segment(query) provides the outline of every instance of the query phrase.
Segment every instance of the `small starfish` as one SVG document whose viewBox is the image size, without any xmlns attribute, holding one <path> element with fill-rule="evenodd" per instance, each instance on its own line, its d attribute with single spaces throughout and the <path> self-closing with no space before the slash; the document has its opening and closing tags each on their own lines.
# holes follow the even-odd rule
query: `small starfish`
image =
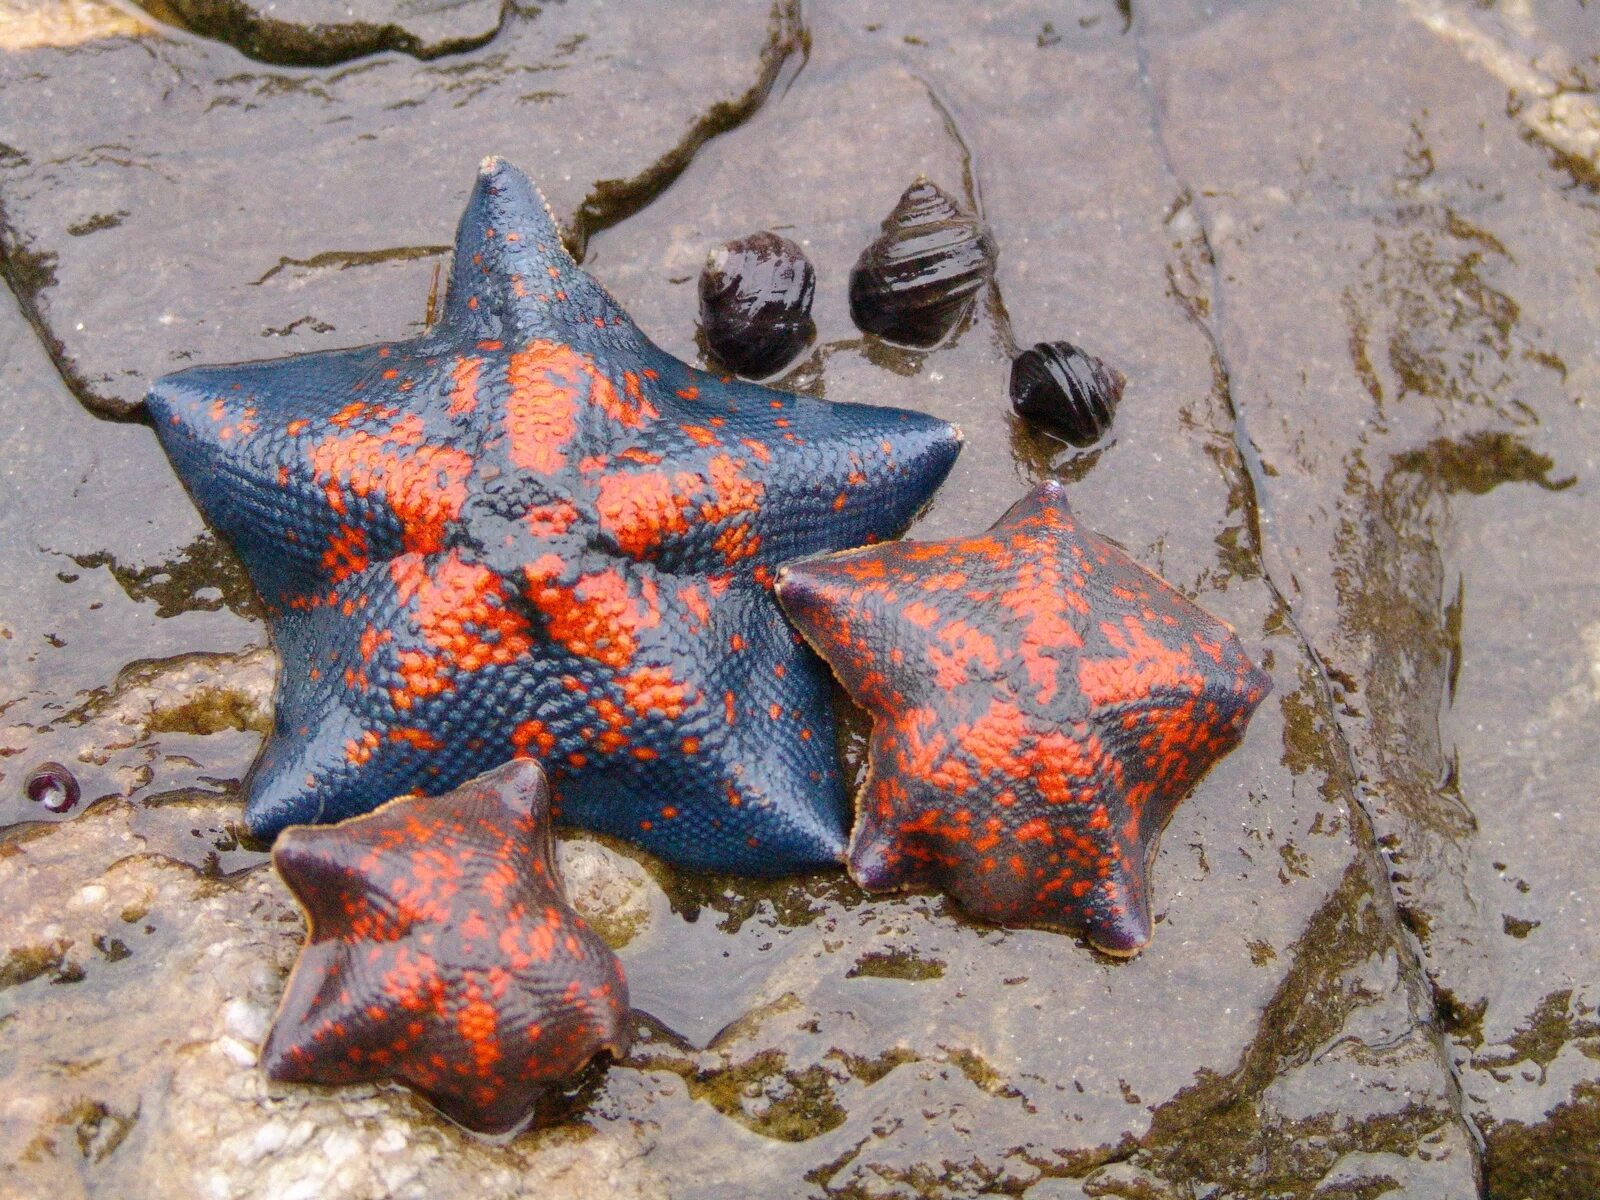
<svg viewBox="0 0 1600 1200">
<path fill-rule="evenodd" d="M 541 1098 L 604 1049 L 620 1058 L 630 1041 L 627 988 L 616 957 L 566 903 L 553 859 L 546 783 L 537 764 L 515 760 L 438 798 L 398 798 L 370 814 L 329 827 L 297 827 L 285 832 L 273 851 L 274 866 L 304 908 L 310 930 L 260 1059 L 272 1080 L 337 1084 L 394 1078 L 419 1092 L 451 1119 L 478 1132 L 505 1133 L 528 1121 Z"/>
<path fill-rule="evenodd" d="M 680 865 L 774 875 L 840 860 L 847 802 L 837 774 L 827 672 L 785 623 L 770 590 L 777 564 L 797 556 L 879 540 L 900 530 L 940 484 L 960 448 L 955 428 L 923 414 L 804 398 L 698 372 L 654 345 L 566 252 L 540 195 L 514 167 L 488 159 L 461 222 L 442 322 L 417 340 L 240 366 L 192 369 L 157 381 L 146 404 L 164 448 L 208 520 L 231 541 L 261 594 L 283 663 L 274 729 L 247 783 L 247 825 L 264 838 L 289 824 L 343 819 L 403 792 L 437 793 L 516 755 L 537 756 L 548 767 L 560 821 L 622 836 Z"/>
<path fill-rule="evenodd" d="M 1136 953 L 1150 938 L 1147 869 L 1156 839 L 1175 807 L 1211 765 L 1236 745 L 1271 680 L 1248 659 L 1232 631 L 1071 517 L 1061 485 L 1047 481 L 1011 509 L 982 537 L 888 544 L 792 563 L 781 570 L 777 591 L 784 609 L 873 719 L 868 773 L 849 850 L 850 873 L 867 890 L 893 890 L 921 883 L 943 887 L 971 911 L 996 923 L 1081 928 L 1095 947 L 1117 956 Z"/>
</svg>

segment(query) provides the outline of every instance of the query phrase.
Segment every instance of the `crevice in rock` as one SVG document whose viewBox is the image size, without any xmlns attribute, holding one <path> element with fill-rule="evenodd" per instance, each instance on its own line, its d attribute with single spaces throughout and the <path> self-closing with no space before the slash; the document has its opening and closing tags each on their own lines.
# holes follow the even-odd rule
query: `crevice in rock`
<svg viewBox="0 0 1600 1200">
<path fill-rule="evenodd" d="M 352 267 L 432 257 L 448 257 L 454 248 L 449 245 L 426 245 L 393 247 L 371 251 L 326 251 L 304 259 L 280 257 L 276 264 L 251 283 L 256 286 L 263 285 L 281 273 L 292 268 L 299 268 L 306 271 L 327 270 L 342 270 Z"/>
<path fill-rule="evenodd" d="M 1249 550 L 1276 605 L 1314 670 L 1314 688 L 1327 723 L 1327 738 L 1339 753 L 1348 784 L 1352 817 L 1359 816 L 1372 859 L 1370 865 L 1385 880 L 1386 922 L 1394 930 L 1396 943 L 1404 953 L 1404 974 L 1434 1002 L 1427 1012 L 1428 1026 L 1456 1118 L 1470 1135 L 1475 1175 L 1482 1190 L 1484 1138 L 1467 1109 L 1458 1073 L 1445 1047 L 1445 1033 L 1438 1020 L 1438 999 L 1416 931 L 1405 919 L 1392 882 L 1393 870 L 1378 834 L 1378 824 L 1360 785 L 1361 774 L 1355 750 L 1338 720 L 1334 685 L 1328 676 L 1327 657 L 1318 651 L 1268 564 L 1261 526 L 1260 498 L 1265 489 L 1265 472 L 1242 410 L 1234 395 L 1229 355 L 1218 330 L 1216 310 L 1223 304 L 1225 282 L 1217 265 L 1211 233 L 1215 225 L 1201 198 L 1184 180 L 1167 142 L 1160 99 L 1151 83 L 1143 23 L 1136 12 L 1132 29 L 1140 83 L 1148 108 L 1153 136 L 1166 169 L 1194 217 L 1201 249 L 1208 306 L 1202 307 L 1175 286 L 1172 291 L 1197 331 L 1205 338 L 1212 357 L 1217 393 L 1232 422 L 1230 437 L 1240 468 L 1233 483 L 1242 496 Z"/>
<path fill-rule="evenodd" d="M 272 65 L 315 68 L 341 65 L 386 52 L 399 52 L 424 61 L 471 52 L 489 44 L 504 30 L 510 20 L 538 12 L 509 2 L 502 3 L 492 27 L 465 33 L 424 36 L 401 22 L 352 19 L 344 21 L 291 21 L 268 15 L 277 6 L 253 4 L 240 0 L 134 0 L 149 15 L 167 26 L 185 30 L 198 37 L 227 44 L 251 59 Z"/>
<path fill-rule="evenodd" d="M 742 96 L 717 102 L 696 119 L 678 143 L 631 179 L 597 180 L 573 216 L 564 238 L 577 261 L 582 261 L 590 238 L 643 210 L 675 182 L 706 143 L 747 123 L 758 113 L 773 92 L 788 89 L 787 75 L 799 74 L 809 59 L 811 40 L 803 19 L 800 0 L 781 0 L 772 6 L 768 38 L 759 55 L 761 66 L 757 79 Z"/>
<path fill-rule="evenodd" d="M 32 253 L 21 246 L 12 229 L 0 219 L 0 285 L 5 285 L 22 316 L 33 332 L 62 385 L 89 412 L 104 419 L 113 419 L 92 401 L 92 391 L 87 382 L 68 369 L 65 347 L 42 318 L 34 298 L 39 291 L 54 284 L 54 255 Z M 135 419 L 131 412 L 126 419 Z"/>
</svg>

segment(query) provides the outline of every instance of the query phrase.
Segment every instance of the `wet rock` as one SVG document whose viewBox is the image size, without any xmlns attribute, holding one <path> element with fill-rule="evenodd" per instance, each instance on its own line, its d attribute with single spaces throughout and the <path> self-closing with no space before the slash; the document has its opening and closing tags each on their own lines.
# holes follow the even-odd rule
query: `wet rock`
<svg viewBox="0 0 1600 1200">
<path fill-rule="evenodd" d="M 659 903 L 660 891 L 646 870 L 632 854 L 589 835 L 560 839 L 557 848 L 557 863 L 570 903 L 613 950 L 620 950 L 649 927 Z"/>
<path fill-rule="evenodd" d="M 99 413 L 129 414 L 151 378 L 192 363 L 240 361 L 406 336 L 422 328 L 431 272 L 445 260 L 466 190 L 482 157 L 499 153 L 533 174 L 577 241 L 639 206 L 673 179 L 700 144 L 754 110 L 799 42 L 798 20 L 784 8 L 733 10 L 709 21 L 687 4 L 595 10 L 578 4 L 515 9 L 495 39 L 476 50 L 431 61 L 384 54 L 333 70 L 257 65 L 226 45 L 188 37 L 103 41 L 88 47 L 41 48 L 0 57 L 0 266 L 75 392 Z"/>
<path fill-rule="evenodd" d="M 5 422 L 4 468 L 0 470 L 0 544 L 5 545 L 6 599 L 0 614 L 0 828 L 41 819 L 70 820 L 107 795 L 141 800 L 226 794 L 254 755 L 267 714 L 274 664 L 252 615 L 254 602 L 229 554 L 211 540 L 146 428 L 96 421 L 71 397 L 9 295 L 0 311 L 0 418 Z M 33 764 L 59 760 L 79 779 L 84 804 L 53 817 L 26 801 L 22 780 Z M 209 822 L 205 839 L 178 828 L 162 846 L 201 866 L 231 835 Z"/>
<path fill-rule="evenodd" d="M 20 915 L 1 937 L 0 1154 L 30 1185 L 111 1195 L 1581 1196 L 1597 1187 L 1584 1151 L 1600 1111 L 1600 992 L 1588 868 L 1598 853 L 1592 755 L 1600 720 L 1600 630 L 1588 545 L 1597 457 L 1587 400 L 1600 388 L 1590 348 L 1600 302 L 1591 268 L 1598 211 L 1578 159 L 1506 103 L 1506 79 L 1416 5 L 808 5 L 809 58 L 750 122 L 699 146 L 674 187 L 591 242 L 591 262 L 614 294 L 668 350 L 692 358 L 694 282 L 704 247 L 730 230 L 782 226 L 815 263 L 819 282 L 812 358 L 794 371 L 817 395 L 911 405 L 960 421 L 967 450 L 917 532 L 934 538 L 984 528 L 1028 483 L 1050 473 L 1070 482 L 1074 507 L 1093 526 L 1230 622 L 1275 676 L 1246 741 L 1176 813 L 1152 871 L 1159 930 L 1150 951 L 1126 965 L 1100 959 L 1072 939 L 970 922 L 936 896 L 867 898 L 838 874 L 788 882 L 680 876 L 598 842 L 574 843 L 563 858 L 579 903 L 617 912 L 640 1037 L 626 1062 L 584 1082 L 555 1129 L 495 1148 L 444 1127 L 389 1090 L 268 1089 L 248 1064 L 299 936 L 298 917 L 269 873 L 233 850 L 183 866 L 182 841 L 207 843 L 234 809 L 225 788 L 110 797 L 66 823 L 14 831 L 0 856 L 0 902 Z M 9 542 L 112 556 L 88 568 L 19 553 L 27 602 L 1 618 L 33 690 L 7 712 L 30 745 L 93 688 L 140 722 L 164 685 L 115 689 L 122 665 L 149 656 L 174 677 L 197 651 L 237 662 L 256 627 L 205 590 L 141 576 L 195 543 L 200 527 L 169 491 L 151 491 L 145 516 L 98 480 L 148 473 L 143 430 L 97 426 L 41 453 L 36 416 L 6 436 L 17 505 Z M 214 45 L 180 50 L 199 57 L 202 101 L 175 99 L 169 121 L 204 126 L 198 175 L 184 187 L 231 180 L 260 245 L 223 248 L 229 279 L 258 278 L 282 258 L 443 244 L 405 216 L 387 237 L 345 195 L 308 242 L 239 180 L 273 178 L 275 149 L 224 167 L 206 158 L 256 103 L 270 129 L 292 113 L 356 114 L 327 156 L 289 138 L 328 179 L 335 152 L 370 191 L 397 153 L 418 167 L 438 213 L 460 172 L 442 165 L 464 126 L 431 98 L 421 127 L 393 131 L 351 107 L 365 80 L 429 66 L 391 57 L 360 74 L 261 72 Z M 933 352 L 872 347 L 850 325 L 843 279 L 879 217 L 916 173 L 957 183 L 1003 244 L 994 300 Z M 1018 341 L 1091 344 L 1140 382 L 1118 412 L 1118 438 L 1085 456 L 1011 432 L 1005 374 Z M 250 312 L 257 327 L 297 319 L 289 310 L 327 297 L 376 331 L 301 326 L 274 350 L 404 330 L 382 276 L 406 275 L 397 295 L 426 292 L 426 257 L 287 264 L 256 288 L 214 279 L 194 255 L 195 300 Z M 87 126 L 0 168 L 8 253 L 120 236 L 96 183 L 154 173 L 94 162 Z M 32 310 L 82 358 L 101 317 L 122 329 L 127 359 L 170 357 L 178 342 L 111 257 L 75 264 Z M 596 78 L 644 139 L 663 133 L 677 80 L 572 51 L 584 89 L 563 107 L 565 137 L 585 127 Z M 1558 77 L 1559 5 L 1446 7 Z M 554 8 L 449 62 L 474 65 L 454 77 L 474 116 L 510 108 L 529 81 L 473 57 L 575 15 Z M 152 733 L 159 779 L 244 763 L 257 734 Z M 620 175 L 603 145 L 563 147 L 565 215 Z M 168 41 L 139 66 L 112 45 L 82 82 L 193 67 Z M 0 401 L 8 414 L 53 394 L 6 355 Z M 145 217 L 116 253 L 147 244 L 159 263 L 178 238 Z M 209 358 L 237 328 L 218 318 L 186 346 Z M 280 81 L 244 99 L 227 70 Z M 219 560 L 196 550 L 203 577 L 225 579 Z"/>
<path fill-rule="evenodd" d="M 228 1198 L 472 1195 L 510 1197 L 532 1188 L 558 1195 L 660 1196 L 630 1134 L 606 1145 L 555 1131 L 501 1147 L 463 1135 L 397 1088 L 325 1089 L 268 1084 L 255 1065 L 258 1048 L 301 937 L 304 923 L 286 890 L 267 867 L 221 882 L 144 850 L 128 823 L 129 805 L 102 806 L 79 823 L 30 837 L 0 859 L 0 892 L 11 906 L 0 942 L 0 1001 L 9 1034 L 0 1045 L 0 1077 L 31 1082 L 0 1095 L 0 1170 L 36 1194 L 84 1195 L 84 1173 L 97 1191 L 134 1198 L 184 1194 Z"/>
<path fill-rule="evenodd" d="M 1600 227 L 1580 170 L 1542 134 L 1531 142 L 1504 112 L 1504 58 L 1485 58 L 1476 39 L 1491 18 L 1460 5 L 1409 5 L 1378 19 L 1366 12 L 1352 41 L 1352 9 L 1278 10 L 1241 15 L 1151 60 L 1175 162 L 1194 190 L 1198 221 L 1225 287 L 1215 306 L 1233 394 L 1262 465 L 1266 560 L 1325 669 L 1342 736 L 1363 779 L 1362 808 L 1381 844 L 1399 910 L 1417 940 L 1434 1010 L 1461 1079 L 1460 1107 L 1484 1138 L 1486 1195 L 1555 1198 L 1599 1187 L 1572 1149 L 1599 1117 L 1600 1061 L 1590 1055 L 1598 933 L 1583 913 L 1600 824 L 1573 814 L 1592 806 L 1593 767 L 1571 748 L 1600 734 L 1590 662 L 1594 564 L 1572 539 L 1595 479 L 1596 449 L 1580 423 L 1584 400 L 1600 381 L 1588 346 L 1598 301 L 1582 255 Z M 1244 84 L 1216 89 L 1217 71 L 1239 45 L 1297 45 L 1301 84 L 1291 105 L 1244 120 L 1240 145 L 1219 153 L 1206 122 L 1251 112 Z M 1529 70 L 1566 52 L 1536 38 L 1516 53 Z M 1533 35 L 1546 11 L 1522 9 Z M 1273 68 L 1258 59 L 1233 80 Z"/>
<path fill-rule="evenodd" d="M 327 66 L 386 51 L 396 51 L 426 59 L 476 49 L 490 40 L 499 29 L 509 6 L 508 0 L 364 0 L 332 6 L 323 0 L 138 0 L 152 15 L 174 19 L 195 33 L 229 43 L 251 58 L 282 65 Z"/>
</svg>

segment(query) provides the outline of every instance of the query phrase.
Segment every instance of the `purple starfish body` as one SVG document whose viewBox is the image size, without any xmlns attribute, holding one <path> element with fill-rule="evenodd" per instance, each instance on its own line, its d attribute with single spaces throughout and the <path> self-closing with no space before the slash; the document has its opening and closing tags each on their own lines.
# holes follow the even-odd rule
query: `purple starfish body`
<svg viewBox="0 0 1600 1200">
<path fill-rule="evenodd" d="M 1150 940 L 1147 864 L 1156 839 L 1175 807 L 1211 765 L 1235 746 L 1272 681 L 1248 659 L 1234 632 L 1071 517 L 1060 485 L 1049 481 L 1018 503 L 984 535 L 928 543 L 898 542 L 806 560 L 784 567 L 778 587 L 781 604 L 874 721 L 867 778 L 849 851 L 849 871 L 869 891 L 925 884 L 944 888 L 979 916 L 1004 924 L 1075 928 L 1107 954 L 1133 954 Z"/>
<path fill-rule="evenodd" d="M 536 763 L 516 760 L 437 798 L 400 798 L 367 815 L 329 827 L 298 827 L 286 832 L 274 849 L 274 865 L 305 909 L 310 931 L 261 1055 L 262 1066 L 273 1080 L 336 1084 L 394 1078 L 419 1092 L 452 1119 L 479 1132 L 504 1133 L 528 1121 L 542 1098 L 603 1050 L 621 1056 L 630 1041 L 627 989 L 619 962 L 565 901 L 554 865 L 546 783 Z"/>
</svg>

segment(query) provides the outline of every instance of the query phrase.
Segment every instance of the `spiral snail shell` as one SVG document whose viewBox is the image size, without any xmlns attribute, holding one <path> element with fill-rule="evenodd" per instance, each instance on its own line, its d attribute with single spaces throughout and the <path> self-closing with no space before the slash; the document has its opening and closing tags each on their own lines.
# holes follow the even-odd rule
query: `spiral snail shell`
<svg viewBox="0 0 1600 1200">
<path fill-rule="evenodd" d="M 1015 413 L 1028 421 L 1051 428 L 1076 445 L 1087 446 L 1099 439 L 1109 428 L 1126 382 L 1122 374 L 1095 357 L 1066 341 L 1040 343 L 1016 356 L 1012 365 L 1009 391 Z"/>
<path fill-rule="evenodd" d="M 961 209 L 952 198 L 934 184 L 920 177 L 902 196 L 882 225 L 883 233 L 863 250 L 849 277 L 849 295 L 852 317 L 859 328 L 888 340 L 917 348 L 933 347 L 965 317 L 976 294 L 993 276 L 998 248 L 986 224 Z"/>
<path fill-rule="evenodd" d="M 814 269 L 797 243 L 774 233 L 763 231 L 729 242 L 711 252 L 699 280 L 700 323 L 707 349 L 724 365 L 742 377 L 758 379 L 772 375 L 793 361 L 815 337 L 816 329 L 811 314 L 815 285 Z"/>
<path fill-rule="evenodd" d="M 46 762 L 33 769 L 24 780 L 23 789 L 28 798 L 54 813 L 63 813 L 72 809 L 77 803 L 81 795 L 80 785 L 71 771 L 60 763 Z"/>
</svg>

